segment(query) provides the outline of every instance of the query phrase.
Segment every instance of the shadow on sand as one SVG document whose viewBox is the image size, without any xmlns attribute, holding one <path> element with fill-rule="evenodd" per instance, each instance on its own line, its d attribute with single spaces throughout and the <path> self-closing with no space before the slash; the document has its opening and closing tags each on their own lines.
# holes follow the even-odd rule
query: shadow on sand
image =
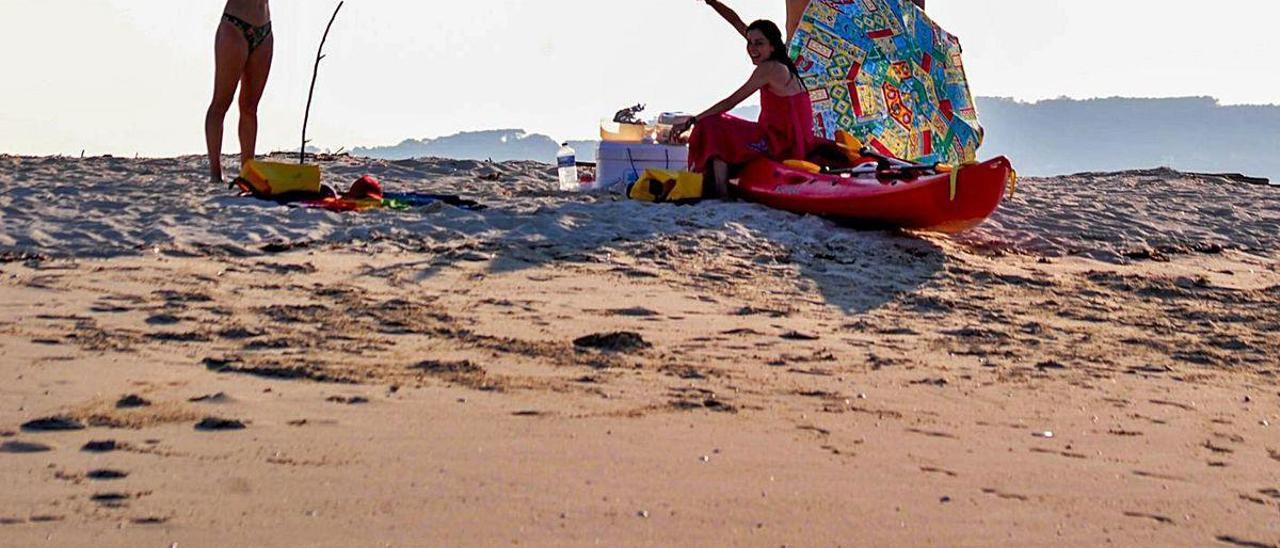
<svg viewBox="0 0 1280 548">
<path fill-rule="evenodd" d="M 515 272 L 555 264 L 599 264 L 627 276 L 652 278 L 671 271 L 698 282 L 730 284 L 758 282 L 766 271 L 794 279 L 795 289 L 816 291 L 824 301 L 849 315 L 863 314 L 915 292 L 937 278 L 945 267 L 946 254 L 937 244 L 908 233 L 852 230 L 818 218 L 795 215 L 745 203 L 707 202 L 691 206 L 638 203 L 601 196 L 583 197 L 571 202 L 556 201 L 553 193 L 529 192 L 530 203 L 542 199 L 542 204 L 520 210 L 499 206 L 474 214 L 484 216 L 486 230 L 470 232 L 465 239 L 434 246 L 432 260 L 393 266 L 422 280 L 461 263 L 487 261 L 490 274 Z"/>
</svg>

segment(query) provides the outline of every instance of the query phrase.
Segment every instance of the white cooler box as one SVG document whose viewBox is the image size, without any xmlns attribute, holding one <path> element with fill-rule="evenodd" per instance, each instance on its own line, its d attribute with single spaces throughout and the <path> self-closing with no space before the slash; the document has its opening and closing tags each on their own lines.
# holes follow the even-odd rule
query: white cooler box
<svg viewBox="0 0 1280 548">
<path fill-rule="evenodd" d="M 636 180 L 647 168 L 653 168 L 682 171 L 688 169 L 688 150 L 686 146 L 613 142 L 604 141 L 600 143 L 597 155 L 597 181 L 594 188 L 603 189 L 613 189 L 619 185 L 628 185 Z"/>
</svg>

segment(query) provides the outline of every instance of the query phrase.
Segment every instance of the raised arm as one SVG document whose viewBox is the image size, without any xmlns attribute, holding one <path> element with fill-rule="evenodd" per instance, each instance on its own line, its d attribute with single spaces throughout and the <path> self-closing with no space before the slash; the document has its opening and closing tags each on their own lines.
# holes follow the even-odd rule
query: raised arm
<svg viewBox="0 0 1280 548">
<path fill-rule="evenodd" d="M 797 30 L 805 12 L 811 0 L 787 0 L 786 7 L 787 11 L 786 28 L 786 38 L 789 42 L 793 38 Z"/>
<path fill-rule="evenodd" d="M 747 33 L 747 25 L 736 12 L 718 0 L 704 0 L 706 4 L 710 6 L 723 18 L 732 25 L 737 32 L 745 38 Z"/>
</svg>

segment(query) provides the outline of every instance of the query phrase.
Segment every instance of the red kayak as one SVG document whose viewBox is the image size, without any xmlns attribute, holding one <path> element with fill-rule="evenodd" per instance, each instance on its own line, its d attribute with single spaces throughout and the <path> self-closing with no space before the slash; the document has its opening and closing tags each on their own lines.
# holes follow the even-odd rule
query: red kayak
<svg viewBox="0 0 1280 548">
<path fill-rule="evenodd" d="M 880 174 L 844 175 L 810 172 L 765 159 L 754 161 L 740 174 L 738 189 L 747 200 L 790 212 L 816 215 L 843 222 L 947 233 L 958 233 L 978 226 L 991 216 L 1016 182 L 1016 176 L 1007 157 L 998 157 L 987 162 L 965 166 L 952 173 L 923 174 L 912 178 L 893 180 Z"/>
</svg>

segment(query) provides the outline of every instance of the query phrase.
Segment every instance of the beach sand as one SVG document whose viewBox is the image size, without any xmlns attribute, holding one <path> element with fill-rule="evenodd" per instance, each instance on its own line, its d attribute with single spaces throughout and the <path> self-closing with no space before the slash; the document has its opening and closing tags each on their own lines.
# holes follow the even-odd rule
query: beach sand
<svg viewBox="0 0 1280 548">
<path fill-rule="evenodd" d="M 1023 180 L 1016 195 L 986 226 L 957 237 L 853 230 L 740 202 L 681 207 L 627 202 L 608 194 L 556 194 L 550 165 L 437 160 L 379 161 L 335 156 L 324 161 L 327 179 L 342 186 L 368 172 L 392 190 L 456 193 L 489 206 L 481 212 L 448 207 L 342 214 L 293 209 L 234 196 L 204 183 L 201 159 L 39 158 L 0 156 L 0 481 L 0 546 L 113 546 L 724 545 L 988 545 L 997 544 L 1277 546 L 1280 535 L 1280 190 L 1163 170 Z"/>
</svg>

